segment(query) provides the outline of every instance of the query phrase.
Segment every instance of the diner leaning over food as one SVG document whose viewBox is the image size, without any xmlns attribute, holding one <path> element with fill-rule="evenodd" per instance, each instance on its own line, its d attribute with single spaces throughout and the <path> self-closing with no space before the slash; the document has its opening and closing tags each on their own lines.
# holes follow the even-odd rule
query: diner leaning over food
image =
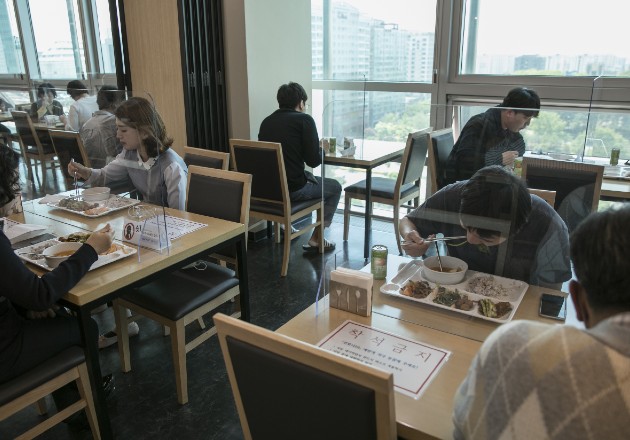
<svg viewBox="0 0 630 440">
<path fill-rule="evenodd" d="M 73 161 L 67 167 L 71 176 L 75 174 L 86 181 L 86 185 L 97 186 L 112 186 L 121 184 L 129 180 L 146 202 L 181 210 L 185 210 L 187 168 L 181 157 L 170 148 L 173 141 L 168 135 L 161 117 L 149 101 L 140 97 L 134 97 L 122 102 L 115 112 L 117 129 L 117 137 L 124 150 L 111 162 L 101 169 L 88 168 Z"/>
<path fill-rule="evenodd" d="M 469 269 L 519 280 L 535 285 L 556 288 L 560 288 L 563 282 L 571 278 L 569 255 L 568 232 L 566 225 L 550 205 L 538 196 L 531 195 L 522 180 L 500 166 L 493 166 L 480 169 L 468 180 L 449 185 L 434 194 L 421 205 L 400 221 L 400 233 L 404 241 L 402 247 L 407 254 L 415 257 L 424 255 L 432 243 L 423 240 L 440 233 L 446 236 L 465 236 L 465 239 L 445 242 L 449 254 L 467 262 Z"/>
<path fill-rule="evenodd" d="M 99 254 L 106 252 L 112 244 L 114 231 L 108 223 L 103 229 L 95 231 L 77 251 L 56 268 L 40 277 L 28 268 L 16 254 L 4 231 L 0 227 L 0 262 L 3 271 L 0 280 L 0 385 L 32 369 L 71 346 L 83 344 L 77 320 L 55 304 L 61 297 L 79 282 L 98 258 Z M 9 148 L 0 148 L 0 212 L 8 213 L 20 195 L 18 167 L 19 155 Z M 51 393 L 59 412 L 78 399 L 78 392 L 74 381 Z M 82 425 L 86 417 L 82 412 L 65 420 L 70 424 Z M 96 323 L 90 320 L 92 332 L 88 337 L 88 343 L 96 344 Z M 103 385 L 107 389 L 112 386 L 111 375 L 104 378 Z"/>
</svg>

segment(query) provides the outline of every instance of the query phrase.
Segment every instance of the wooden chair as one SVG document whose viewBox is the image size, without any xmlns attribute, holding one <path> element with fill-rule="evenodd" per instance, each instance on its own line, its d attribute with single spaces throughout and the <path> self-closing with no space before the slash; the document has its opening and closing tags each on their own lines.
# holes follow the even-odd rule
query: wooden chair
<svg viewBox="0 0 630 440">
<path fill-rule="evenodd" d="M 186 146 L 184 148 L 184 155 L 183 159 L 187 166 L 195 165 L 210 168 L 228 170 L 229 166 L 229 154 L 221 152 Z"/>
<path fill-rule="evenodd" d="M 34 183 L 34 175 L 31 163 L 31 160 L 38 161 L 41 167 L 42 177 L 42 184 L 45 189 L 46 186 L 46 171 L 49 167 L 45 164 L 50 163 L 50 169 L 54 169 L 56 152 L 51 142 L 42 142 L 34 126 L 28 113 L 23 111 L 11 111 L 12 116 L 15 124 L 21 151 L 27 165 L 30 180 Z"/>
<path fill-rule="evenodd" d="M 88 421 L 94 438 L 100 439 L 98 424 L 83 349 L 79 347 L 70 347 L 29 371 L 0 385 L 0 421 L 3 421 L 32 404 L 39 403 L 40 414 L 46 414 L 45 405 L 40 404 L 47 395 L 71 382 L 76 381 L 81 399 L 60 411 L 19 436 L 15 432 L 11 433 L 20 439 L 33 439 L 64 420 L 73 414 L 85 408 Z"/>
<path fill-rule="evenodd" d="M 186 344 L 185 327 L 190 323 L 198 320 L 239 295 L 239 281 L 233 270 L 208 262 L 197 262 L 196 266 L 179 270 L 141 287 L 125 291 L 118 299 L 114 300 L 114 310 L 120 355 L 123 371 L 128 372 L 131 368 L 129 348 L 128 323 L 138 319 L 138 315 L 143 315 L 169 328 L 173 361 L 176 374 L 176 384 L 178 400 L 181 405 L 188 402 L 186 354 L 216 333 L 215 327 L 207 329 Z M 247 224 L 248 218 L 251 183 L 251 176 L 230 171 L 191 166 L 188 171 L 187 210 L 193 212 L 236 222 Z M 131 317 L 127 317 L 125 307 L 134 313 Z M 231 316 L 240 317 L 241 313 L 239 308 Z M 235 308 L 240 303 L 235 302 Z"/>
<path fill-rule="evenodd" d="M 77 162 L 89 168 L 92 168 L 91 162 L 87 153 L 81 137 L 78 132 L 74 132 L 62 130 L 54 130 L 52 129 L 48 131 L 58 158 L 61 168 L 63 174 L 66 179 L 72 180 L 73 178 L 68 172 L 67 168 L 72 159 Z"/>
<path fill-rule="evenodd" d="M 544 200 L 548 203 L 549 203 L 553 208 L 555 204 L 556 192 L 554 191 L 542 190 L 529 188 L 530 195 L 531 194 L 536 195 Z"/>
<path fill-rule="evenodd" d="M 393 206 L 393 222 L 399 253 L 403 253 L 400 239 L 399 228 L 400 206 L 410 210 L 418 206 L 420 194 L 420 181 L 425 165 L 429 143 L 429 135 L 425 129 L 408 135 L 406 146 L 398 175 L 396 179 L 377 177 L 372 178 L 372 195 L 371 202 L 385 204 Z M 343 240 L 347 241 L 349 231 L 350 213 L 364 214 L 357 211 L 352 211 L 351 203 L 353 199 L 366 200 L 366 181 L 363 180 L 345 188 L 344 229 Z M 368 212 L 363 215 L 370 215 L 374 218 L 389 220 L 391 218 L 373 215 L 373 206 L 370 206 Z"/>
<path fill-rule="evenodd" d="M 429 195 L 433 194 L 444 186 L 445 173 L 446 163 L 454 145 L 453 130 L 451 128 L 430 132 L 430 140 L 431 144 L 428 155 L 428 165 L 430 177 L 430 191 Z"/>
<path fill-rule="evenodd" d="M 528 187 L 556 192 L 554 208 L 566 223 L 570 233 L 589 213 L 597 211 L 600 195 L 604 169 L 604 165 L 599 165 L 539 158 L 524 156 L 522 167 L 522 177 L 526 182 Z"/>
<path fill-rule="evenodd" d="M 284 225 L 284 246 L 281 276 L 286 276 L 288 272 L 291 240 L 315 228 L 319 228 L 320 236 L 319 250 L 323 253 L 324 247 L 323 240 L 323 203 L 322 199 L 317 199 L 294 202 L 290 200 L 281 145 L 277 143 L 264 142 L 236 139 L 230 139 L 230 151 L 234 166 L 237 171 L 252 174 L 252 198 L 250 208 L 250 216 L 260 219 L 275 222 L 276 226 L 275 231 L 276 243 L 280 243 L 280 224 Z M 297 231 L 292 231 L 292 222 L 310 214 L 315 211 L 317 216 L 315 222 Z"/>
<path fill-rule="evenodd" d="M 217 313 L 215 320 L 222 350 L 245 439 L 370 439 L 396 439 L 396 425 L 392 374 L 340 356 L 288 337 Z"/>
</svg>

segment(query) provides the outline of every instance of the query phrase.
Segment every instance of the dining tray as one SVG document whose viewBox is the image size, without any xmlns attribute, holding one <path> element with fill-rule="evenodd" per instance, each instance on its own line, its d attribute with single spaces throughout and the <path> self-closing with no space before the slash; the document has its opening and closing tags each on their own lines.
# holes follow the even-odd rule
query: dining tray
<svg viewBox="0 0 630 440">
<path fill-rule="evenodd" d="M 462 282 L 443 286 L 449 290 L 456 290 L 463 295 L 467 295 L 469 299 L 473 301 L 474 307 L 470 310 L 462 310 L 452 306 L 448 306 L 434 302 L 437 292 L 438 285 L 424 278 L 422 272 L 423 264 L 422 260 L 412 260 L 400 268 L 398 273 L 387 283 L 380 287 L 382 293 L 439 308 L 493 322 L 504 323 L 512 319 L 529 286 L 527 283 L 520 281 L 475 271 L 468 270 Z M 495 318 L 481 314 L 478 309 L 478 302 L 482 299 L 489 299 L 495 302 L 509 302 L 512 308 L 510 312 L 500 317 Z M 416 281 L 427 281 L 432 288 L 432 292 L 426 298 L 416 298 L 401 294 L 401 290 L 409 280 Z M 474 293 L 470 286 L 470 282 L 479 278 L 487 278 L 489 288 L 481 293 Z"/>
<path fill-rule="evenodd" d="M 14 250 L 19 258 L 48 271 L 54 270 L 48 266 L 44 257 L 39 255 L 48 247 L 61 243 L 60 239 L 54 238 L 29 246 Z M 125 258 L 137 253 L 137 248 L 118 243 L 113 243 L 112 246 L 115 249 L 105 254 L 99 255 L 97 261 L 93 263 L 89 270 L 93 270 L 100 267 Z"/>
<path fill-rule="evenodd" d="M 107 201 L 87 202 L 89 203 L 98 204 L 98 208 L 106 208 L 101 211 L 96 213 L 88 213 L 85 211 L 71 209 L 67 207 L 59 206 L 60 201 L 58 202 L 51 202 L 47 203 L 48 206 L 68 212 L 91 218 L 96 218 L 104 216 L 116 211 L 127 208 L 140 203 L 140 200 L 112 195 Z M 83 199 L 80 197 L 71 197 L 80 201 Z"/>
</svg>

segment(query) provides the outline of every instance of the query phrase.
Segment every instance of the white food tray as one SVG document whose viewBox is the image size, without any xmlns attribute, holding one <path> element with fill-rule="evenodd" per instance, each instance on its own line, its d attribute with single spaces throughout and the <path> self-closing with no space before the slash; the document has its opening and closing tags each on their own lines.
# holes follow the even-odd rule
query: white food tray
<svg viewBox="0 0 630 440">
<path fill-rule="evenodd" d="M 48 266 L 44 257 L 39 255 L 48 247 L 61 243 L 58 239 L 55 238 L 15 250 L 15 252 L 20 259 L 35 265 L 45 270 L 49 271 L 54 270 Z M 112 243 L 116 248 L 116 250 L 107 254 L 99 255 L 97 261 L 93 263 L 89 270 L 92 270 L 127 257 L 137 253 L 137 249 L 120 243 Z"/>
<path fill-rule="evenodd" d="M 529 286 L 526 282 L 510 279 L 475 271 L 468 270 L 463 281 L 457 284 L 443 285 L 450 290 L 457 289 L 460 293 L 468 295 L 469 299 L 476 303 L 471 311 L 458 309 L 453 306 L 447 306 L 433 302 L 437 289 L 437 284 L 425 279 L 422 272 L 423 264 L 422 260 L 413 260 L 403 266 L 391 280 L 380 288 L 382 293 L 435 307 L 449 310 L 461 314 L 499 323 L 505 323 L 512 319 Z M 485 317 L 478 310 L 476 302 L 486 298 L 496 302 L 509 301 L 513 309 L 507 314 L 499 318 Z M 500 295 L 494 296 L 473 293 L 468 285 L 471 280 L 480 277 L 491 277 L 493 284 L 499 286 Z M 402 294 L 401 289 L 409 280 L 416 281 L 427 281 L 434 291 L 425 298 L 414 298 Z"/>
<path fill-rule="evenodd" d="M 112 194 L 109 199 L 105 201 L 91 202 L 87 202 L 93 204 L 98 204 L 99 207 L 108 208 L 101 212 L 94 214 L 89 214 L 84 211 L 75 210 L 65 207 L 59 206 L 59 202 L 47 203 L 48 206 L 87 217 L 94 218 L 105 216 L 115 211 L 121 210 L 140 203 L 140 200 L 130 198 L 120 197 Z M 76 199 L 81 200 L 81 196 Z"/>
</svg>

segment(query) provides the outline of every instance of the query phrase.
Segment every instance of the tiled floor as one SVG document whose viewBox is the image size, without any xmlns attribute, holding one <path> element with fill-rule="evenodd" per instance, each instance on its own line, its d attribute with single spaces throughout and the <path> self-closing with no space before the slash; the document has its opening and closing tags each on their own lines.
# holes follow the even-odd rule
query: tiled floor
<svg viewBox="0 0 630 440">
<path fill-rule="evenodd" d="M 223 440 L 242 439 L 242 433 L 217 339 L 212 338 L 187 355 L 190 402 L 182 406 L 177 403 L 169 337 L 163 337 L 161 329 L 150 320 L 142 319 L 140 323 L 140 335 L 131 339 L 132 372 L 121 373 L 116 345 L 101 351 L 103 372 L 113 372 L 115 379 L 115 388 L 107 401 L 115 437 L 122 439 L 171 439 L 198 438 Z M 304 253 L 301 248 L 307 239 L 304 235 L 292 243 L 288 277 L 279 277 L 283 246 L 266 239 L 248 244 L 248 260 L 252 323 L 274 330 L 314 302 L 324 262 L 319 255 Z M 334 255 L 348 267 L 358 268 L 363 266 L 363 218 L 353 218 L 349 242 L 342 242 L 343 217 L 338 213 L 326 237 L 338 243 L 336 252 L 325 256 L 329 259 Z M 20 415 L 0 424 L 0 439 L 9 438 L 12 433 L 27 427 L 38 418 L 34 408 L 29 408 Z M 373 226 L 373 243 L 385 244 L 393 253 L 396 247 L 392 223 L 376 222 Z M 85 434 L 72 433 L 65 425 L 56 427 L 41 438 L 47 439 L 85 438 Z M 108 311 L 96 317 L 102 329 L 108 330 L 111 323 L 111 315 Z M 40 196 L 41 192 L 26 184 L 29 198 Z M 48 189 L 48 193 L 65 190 L 63 182 Z M 189 331 L 194 331 L 197 326 L 191 325 Z M 51 400 L 48 406 L 55 410 Z"/>
</svg>

